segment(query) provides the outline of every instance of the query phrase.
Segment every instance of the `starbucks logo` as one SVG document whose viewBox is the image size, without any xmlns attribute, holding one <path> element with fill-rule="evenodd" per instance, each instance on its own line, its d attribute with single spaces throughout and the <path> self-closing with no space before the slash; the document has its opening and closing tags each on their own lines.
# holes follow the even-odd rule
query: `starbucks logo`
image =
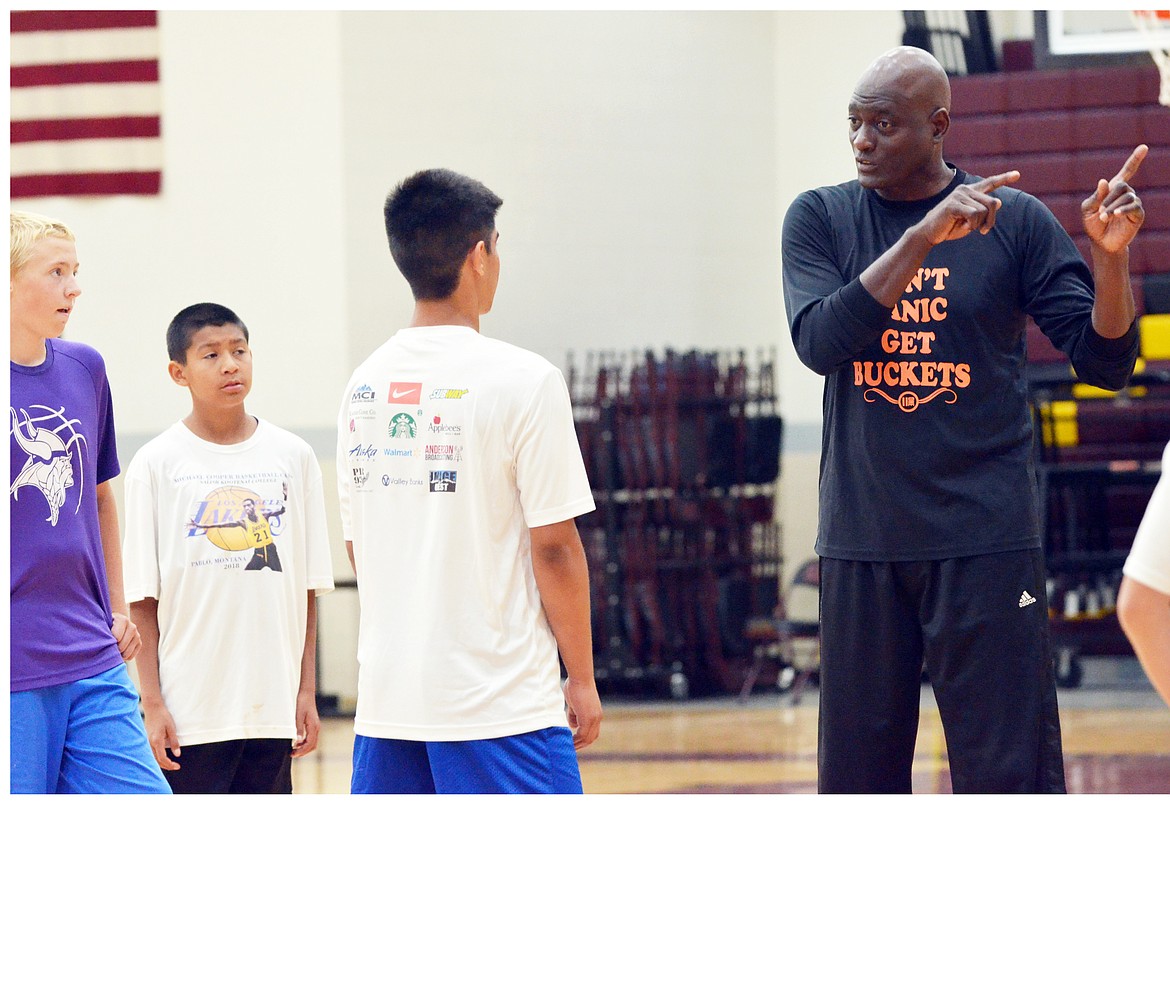
<svg viewBox="0 0 1170 1005">
<path fill-rule="evenodd" d="M 399 412 L 392 417 L 389 427 L 389 436 L 394 439 L 412 439 L 417 437 L 417 424 L 415 419 L 405 412 Z"/>
</svg>

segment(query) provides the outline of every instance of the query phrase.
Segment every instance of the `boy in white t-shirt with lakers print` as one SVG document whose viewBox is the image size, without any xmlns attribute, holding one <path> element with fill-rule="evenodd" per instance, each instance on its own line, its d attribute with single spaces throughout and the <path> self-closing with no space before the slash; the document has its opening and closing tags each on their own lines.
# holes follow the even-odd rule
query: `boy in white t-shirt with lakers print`
<svg viewBox="0 0 1170 1005">
<path fill-rule="evenodd" d="M 316 597 L 333 589 L 321 473 L 312 449 L 301 438 L 246 413 L 244 402 L 252 384 L 252 355 L 247 328 L 235 313 L 218 304 L 202 303 L 181 310 L 168 327 L 169 376 L 192 395 L 191 413 L 141 448 L 127 469 L 125 487 L 125 574 L 127 598 L 144 642 L 137 663 L 147 731 L 154 754 L 174 793 L 291 793 L 291 759 L 315 750 L 320 725 L 316 705 Z"/>
</svg>

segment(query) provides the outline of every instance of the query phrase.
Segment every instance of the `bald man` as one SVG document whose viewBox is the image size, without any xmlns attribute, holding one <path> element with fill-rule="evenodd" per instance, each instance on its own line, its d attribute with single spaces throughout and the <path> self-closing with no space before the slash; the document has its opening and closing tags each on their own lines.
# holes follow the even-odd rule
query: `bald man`
<svg viewBox="0 0 1170 1005">
<path fill-rule="evenodd" d="M 903 46 L 880 56 L 862 75 L 848 104 L 848 132 L 858 180 L 802 193 L 790 207 L 783 228 L 783 287 L 791 334 L 800 360 L 825 379 L 817 554 L 821 556 L 821 668 L 818 781 L 820 792 L 909 792 L 923 671 L 933 687 L 945 731 L 953 792 L 1065 792 L 1057 698 L 1049 646 L 1045 579 L 1025 365 L 1025 322 L 1028 314 L 1070 359 L 1081 381 L 1118 390 L 1130 377 L 1139 350 L 1127 250 L 1145 215 L 1129 182 L 1147 152 L 1139 146 L 1112 180 L 1102 180 L 1082 205 L 1085 231 L 1092 240 L 1092 271 L 1044 204 L 1011 186 L 1019 171 L 975 178 L 944 159 L 943 146 L 951 121 L 947 74 L 929 53 Z"/>
</svg>

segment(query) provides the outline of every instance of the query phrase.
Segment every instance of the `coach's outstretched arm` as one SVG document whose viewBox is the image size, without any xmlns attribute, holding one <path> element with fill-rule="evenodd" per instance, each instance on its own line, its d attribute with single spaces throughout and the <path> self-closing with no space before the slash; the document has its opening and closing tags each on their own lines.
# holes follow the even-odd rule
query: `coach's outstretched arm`
<svg viewBox="0 0 1170 1005">
<path fill-rule="evenodd" d="M 947 241 L 957 240 L 976 232 L 986 235 L 992 229 L 1003 202 L 992 194 L 996 189 L 1020 180 L 1020 172 L 1013 170 L 983 179 L 971 185 L 959 185 L 918 223 L 908 228 L 898 241 L 860 274 L 860 282 L 875 300 L 887 308 L 894 308 L 918 272 L 933 247 Z"/>
<path fill-rule="evenodd" d="M 580 750 L 595 741 L 600 731 L 602 711 L 594 677 L 588 569 L 585 553 L 574 521 L 571 519 L 530 529 L 533 570 L 545 613 L 557 643 L 568 677 L 564 689 L 569 724 L 573 731 L 574 747 Z"/>
<path fill-rule="evenodd" d="M 812 371 L 825 375 L 849 362 L 879 338 L 888 321 L 890 308 L 895 306 L 935 245 L 975 233 L 989 233 L 1002 202 L 990 193 L 1019 179 L 1019 172 L 1012 170 L 955 189 L 854 280 L 846 284 L 832 258 L 833 236 L 823 229 L 823 219 L 815 209 L 815 193 L 802 193 L 786 216 L 784 226 L 784 294 L 797 355 Z"/>
</svg>

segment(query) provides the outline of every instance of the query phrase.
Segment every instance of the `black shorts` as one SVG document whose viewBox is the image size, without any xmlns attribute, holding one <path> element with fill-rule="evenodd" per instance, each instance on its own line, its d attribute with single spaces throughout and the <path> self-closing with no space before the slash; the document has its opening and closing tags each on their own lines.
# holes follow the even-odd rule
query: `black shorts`
<svg viewBox="0 0 1170 1005">
<path fill-rule="evenodd" d="M 1042 553 L 1036 550 L 917 562 L 869 562 L 821 559 L 821 644 L 818 790 L 824 792 L 910 792 L 923 671 L 933 687 L 945 735 L 953 791 L 957 793 L 1065 792 L 1055 677 L 1052 667 Z"/>
<path fill-rule="evenodd" d="M 286 738 L 257 738 L 232 740 L 181 746 L 182 754 L 178 756 L 168 749 L 168 755 L 180 764 L 180 770 L 162 772 L 175 794 L 292 794 L 291 771 L 292 740 Z"/>
</svg>

